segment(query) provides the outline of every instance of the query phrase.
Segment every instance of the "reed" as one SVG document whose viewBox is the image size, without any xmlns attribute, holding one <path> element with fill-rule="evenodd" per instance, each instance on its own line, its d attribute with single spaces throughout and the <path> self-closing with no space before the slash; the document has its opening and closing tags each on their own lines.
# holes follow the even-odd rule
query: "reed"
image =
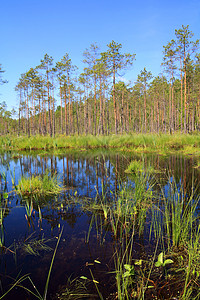
<svg viewBox="0 0 200 300">
<path fill-rule="evenodd" d="M 145 299 L 153 295 L 161 295 L 158 297 L 165 297 L 164 288 L 170 291 L 172 297 L 183 300 L 190 299 L 198 299 L 199 295 L 200 275 L 200 248 L 199 244 L 200 238 L 200 227 L 197 213 L 196 213 L 199 202 L 199 196 L 195 194 L 193 186 L 190 195 L 185 193 L 183 186 L 170 179 L 169 180 L 167 193 L 163 191 L 159 191 L 153 192 L 154 181 L 150 180 L 150 176 L 141 172 L 136 172 L 133 185 L 129 184 L 122 184 L 119 191 L 110 202 L 106 202 L 106 198 L 102 201 L 94 213 L 93 217 L 90 224 L 90 232 L 93 222 L 98 229 L 96 214 L 101 213 L 104 219 L 105 224 L 108 224 L 114 238 L 114 243 L 113 258 L 115 267 L 114 272 L 116 279 L 116 289 L 118 299 Z M 144 258 L 138 259 L 133 259 L 133 247 L 136 235 L 141 235 L 147 223 L 147 215 L 152 224 L 149 227 L 149 240 L 154 242 L 154 250 L 151 256 L 145 260 Z M 175 289 L 171 291 L 171 286 Z"/>
<path fill-rule="evenodd" d="M 193 228 L 196 228 L 197 222 L 196 210 L 198 205 L 200 201 L 199 195 L 195 195 L 193 188 L 191 190 L 191 194 L 187 196 L 184 192 L 183 186 L 178 186 L 173 179 L 171 183 L 169 180 L 169 186 L 168 195 L 163 197 L 164 205 L 164 212 L 163 210 L 164 218 L 163 222 L 165 229 L 164 227 L 164 231 L 167 236 L 168 243 L 168 247 L 172 246 L 178 248 L 182 247 L 191 237 L 191 232 L 193 232 Z"/>
<path fill-rule="evenodd" d="M 180 298 L 178 299 L 198 299 L 199 294 L 200 274 L 200 248 L 199 244 L 200 238 L 200 226 L 197 211 L 200 202 L 200 198 L 192 186 L 190 194 L 186 194 L 182 185 L 176 183 L 173 177 L 173 180 L 170 179 L 168 183 L 168 193 L 162 191 L 160 200 L 156 206 L 152 207 L 152 221 L 151 223 L 150 236 L 152 233 L 157 240 L 161 237 L 163 250 L 166 246 L 166 251 L 173 261 L 172 276 L 174 277 L 173 281 L 177 283 L 178 288 L 179 286 Z"/>
</svg>

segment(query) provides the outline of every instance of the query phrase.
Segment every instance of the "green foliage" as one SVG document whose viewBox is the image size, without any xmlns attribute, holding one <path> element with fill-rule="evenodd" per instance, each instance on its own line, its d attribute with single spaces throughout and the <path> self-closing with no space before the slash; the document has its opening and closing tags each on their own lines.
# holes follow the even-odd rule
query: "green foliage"
<svg viewBox="0 0 200 300">
<path fill-rule="evenodd" d="M 157 171 L 153 168 L 153 167 L 149 165 L 145 165 L 144 161 L 134 160 L 128 165 L 128 167 L 125 171 L 126 173 L 137 174 L 139 172 L 145 172 L 149 174 L 151 174 L 155 172 Z"/>
<path fill-rule="evenodd" d="M 158 267 L 164 267 L 169 264 L 172 264 L 173 262 L 173 260 L 169 259 L 165 259 L 164 261 L 164 253 L 162 252 L 158 255 L 158 259 L 155 263 L 155 266 Z"/>
<path fill-rule="evenodd" d="M 146 134 L 130 135 L 127 134 L 123 135 L 101 136 L 94 136 L 90 135 L 84 136 L 65 136 L 67 137 L 59 136 L 53 138 L 46 136 L 32 136 L 28 139 L 25 137 L 0 137 L 0 150 L 14 150 L 18 151 L 31 150 L 53 151 L 56 153 L 64 148 L 79 151 L 97 149 L 108 149 L 114 151 L 142 153 L 156 153 L 164 155 L 173 153 L 190 154 L 199 154 L 200 148 L 200 135 L 186 135 L 176 134 L 172 135 L 164 134 L 156 135 L 158 134 Z"/>
<path fill-rule="evenodd" d="M 128 168 L 124 171 L 128 173 L 132 173 L 143 172 L 144 170 L 144 163 L 140 161 L 134 160 L 132 161 L 131 162 L 128 167 Z"/>
<path fill-rule="evenodd" d="M 124 271 L 123 277 L 128 277 L 136 275 L 135 274 L 135 269 L 133 265 L 126 264 L 124 265 L 125 271 L 125 273 Z"/>
<path fill-rule="evenodd" d="M 50 171 L 46 170 L 46 172 L 42 175 L 33 175 L 30 177 L 21 177 L 21 178 L 16 188 L 17 193 L 21 195 L 32 195 L 36 194 L 37 195 L 41 195 L 56 194 L 61 192 L 62 188 L 60 183 L 58 183 L 58 179 L 56 175 L 55 174 L 51 176 Z M 31 207 L 28 206 L 27 209 L 30 213 Z"/>
<path fill-rule="evenodd" d="M 168 198 L 164 197 L 164 223 L 166 234 L 168 238 L 168 246 L 172 243 L 174 247 L 180 247 L 184 245 L 190 238 L 191 233 L 196 226 L 197 218 L 195 215 L 195 212 L 199 202 L 199 196 L 195 196 L 193 191 L 191 191 L 191 194 L 188 199 L 184 193 L 183 187 L 180 189 L 177 188 L 177 185 L 174 180 L 170 185 L 170 188 Z"/>
</svg>

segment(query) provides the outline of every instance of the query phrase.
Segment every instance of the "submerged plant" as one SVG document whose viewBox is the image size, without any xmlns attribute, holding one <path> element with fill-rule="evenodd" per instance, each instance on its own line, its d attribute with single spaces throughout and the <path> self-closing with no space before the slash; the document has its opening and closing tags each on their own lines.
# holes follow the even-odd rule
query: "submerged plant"
<svg viewBox="0 0 200 300">
<path fill-rule="evenodd" d="M 70 276 L 67 280 L 67 282 L 66 284 L 57 295 L 57 299 L 64 300 L 78 300 L 90 297 L 94 297 L 97 295 L 92 295 L 88 293 L 87 284 L 86 279 L 87 281 L 87 278 L 83 276 L 82 277 L 73 279 L 72 280 Z"/>
<path fill-rule="evenodd" d="M 26 239 L 23 243 L 17 244 L 15 245 L 15 249 L 18 250 L 18 249 L 22 251 L 24 253 L 22 254 L 28 255 L 39 256 L 41 251 L 48 251 L 46 252 L 52 251 L 52 248 L 46 244 L 50 241 L 50 240 L 43 237 L 40 239 L 35 239 L 37 238 L 31 239 L 32 240 Z"/>
<path fill-rule="evenodd" d="M 51 262 L 47 276 L 46 282 L 43 295 L 39 292 L 37 288 L 33 282 L 29 274 L 25 275 L 24 275 L 17 280 L 16 281 L 11 287 L 10 289 L 3 294 L 0 298 L 1 299 L 5 298 L 8 293 L 10 293 L 10 291 L 16 287 L 19 287 L 25 290 L 30 294 L 36 298 L 40 300 L 46 300 L 47 298 L 48 289 L 49 285 L 50 278 L 56 254 L 61 237 L 62 236 L 63 228 L 62 229 L 58 237 L 58 238 L 54 251 L 51 261 Z M 32 290 L 31 288 L 27 288 L 24 284 L 25 281 L 28 281 L 31 286 L 34 289 Z"/>
</svg>

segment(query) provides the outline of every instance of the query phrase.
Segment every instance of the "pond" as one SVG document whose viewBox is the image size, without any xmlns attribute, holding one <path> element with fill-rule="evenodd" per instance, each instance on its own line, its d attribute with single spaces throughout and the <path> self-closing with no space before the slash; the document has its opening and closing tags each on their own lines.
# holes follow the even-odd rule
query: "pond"
<svg viewBox="0 0 200 300">
<path fill-rule="evenodd" d="M 174 197 L 177 202 L 181 194 L 181 202 L 187 211 L 187 203 L 195 203 L 193 226 L 198 226 L 199 206 L 193 193 L 199 195 L 199 186 L 200 174 L 199 169 L 194 167 L 198 164 L 198 159 L 193 157 L 146 155 L 136 156 L 125 154 L 102 152 L 64 153 L 56 156 L 49 153 L 32 153 L 16 154 L 6 152 L 0 155 L 1 228 L 0 237 L 1 248 L 0 265 L 1 295 L 6 295 L 4 299 L 34 299 L 38 298 L 49 299 L 129 299 L 125 293 L 129 293 L 130 299 L 139 299 L 142 292 L 145 299 L 171 299 L 181 294 L 187 296 L 184 287 L 185 282 L 181 282 L 178 288 L 170 264 L 166 268 L 172 279 L 166 279 L 166 274 L 162 270 L 155 266 L 159 253 L 170 253 L 173 264 L 181 264 L 171 252 L 181 248 L 181 255 L 188 258 L 189 253 L 172 238 L 172 220 L 168 229 L 163 224 L 168 216 L 164 213 L 159 214 L 165 202 L 164 198 Z M 62 189 L 60 193 L 47 195 L 21 195 L 16 193 L 16 188 L 22 176 L 29 177 L 36 177 L 47 172 L 52 176 L 56 176 Z M 139 269 L 140 265 L 145 266 L 147 272 L 144 276 L 143 280 L 149 276 L 149 282 L 145 281 L 140 289 L 136 281 L 142 276 Z M 144 170 L 125 172 L 132 161 L 138 161 Z M 132 211 L 126 214 L 119 214 L 119 209 L 123 210 L 128 207 L 127 198 L 132 201 L 131 207 Z M 191 287 L 191 295 L 198 295 L 198 289 L 194 283 Z M 161 229 L 159 236 L 154 232 L 155 224 L 160 224 Z M 44 294 L 48 273 L 50 277 L 46 298 Z M 170 229 L 170 237 L 160 240 L 161 231 L 164 237 Z M 165 282 L 170 281 L 171 287 L 164 288 Z M 141 200 L 140 207 L 134 202 L 136 198 Z M 195 279 L 198 283 L 199 278 L 196 267 Z M 140 196 L 136 196 L 136 186 L 140 186 L 137 190 Z M 147 174 L 149 166 L 154 170 Z M 116 283 L 116 279 L 119 274 L 120 282 Z M 54 266 L 49 274 L 52 261 Z M 176 191 L 172 194 L 172 184 Z M 178 281 L 184 272 L 180 272 Z M 112 213 L 113 207 L 118 212 Z M 184 209 L 180 216 L 183 218 Z M 147 265 L 148 259 L 151 266 Z M 55 260 L 52 259 L 55 252 Z M 155 223 L 158 213 L 159 217 Z M 9 293 L 5 294 L 11 288 Z"/>
</svg>

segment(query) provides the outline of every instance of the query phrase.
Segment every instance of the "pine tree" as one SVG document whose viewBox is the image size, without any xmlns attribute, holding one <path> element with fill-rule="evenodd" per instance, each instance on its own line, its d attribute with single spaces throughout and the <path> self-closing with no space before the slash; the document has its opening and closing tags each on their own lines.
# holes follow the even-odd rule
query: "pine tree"
<svg viewBox="0 0 200 300">
<path fill-rule="evenodd" d="M 119 71 L 120 71 L 127 68 L 127 67 L 132 65 L 135 58 L 135 54 L 131 54 L 127 53 L 123 54 L 120 51 L 122 47 L 122 45 L 117 43 L 113 40 L 111 43 L 107 45 L 108 49 L 106 52 L 102 53 L 102 57 L 103 57 L 106 63 L 107 67 L 109 71 L 112 76 L 112 93 L 114 110 L 115 128 L 115 134 L 119 133 L 118 132 L 118 126 L 117 109 L 115 84 L 116 84 L 116 77 Z"/>
<path fill-rule="evenodd" d="M 188 102 L 187 95 L 187 58 L 196 50 L 200 40 L 192 41 L 193 34 L 189 29 L 189 25 L 186 26 L 182 25 L 182 28 L 178 30 L 175 30 L 176 41 L 177 45 L 177 50 L 179 51 L 183 65 L 184 79 L 184 133 L 186 133 L 188 129 L 187 117 L 188 111 L 188 105 L 187 100 Z"/>
</svg>

